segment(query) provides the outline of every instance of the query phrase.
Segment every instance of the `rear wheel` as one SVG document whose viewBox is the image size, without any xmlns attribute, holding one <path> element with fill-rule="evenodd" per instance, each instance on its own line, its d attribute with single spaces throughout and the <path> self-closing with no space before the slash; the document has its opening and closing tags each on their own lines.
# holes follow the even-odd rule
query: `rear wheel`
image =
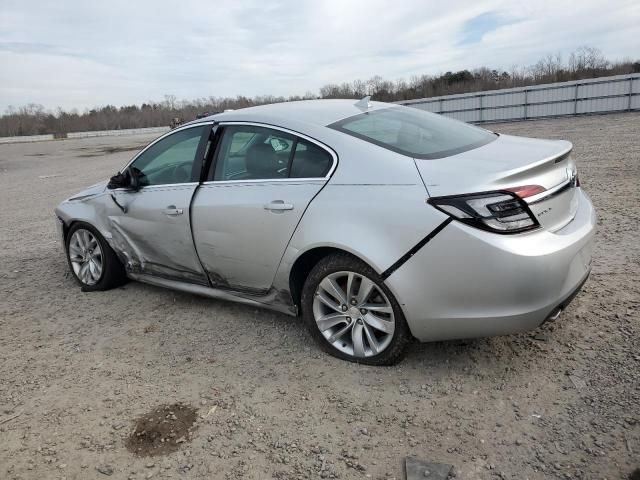
<svg viewBox="0 0 640 480">
<path fill-rule="evenodd" d="M 82 287 L 83 291 L 94 291 L 107 290 L 121 285 L 126 282 L 126 274 L 124 268 L 118 259 L 115 253 L 96 229 L 88 224 L 84 223 L 77 223 L 72 226 L 67 235 L 66 242 L 66 250 L 69 266 L 76 280 Z"/>
<path fill-rule="evenodd" d="M 335 254 L 324 258 L 313 268 L 307 278 L 302 292 L 301 303 L 304 320 L 311 334 L 325 351 L 339 358 L 359 363 L 374 365 L 392 365 L 401 359 L 411 338 L 405 319 L 396 300 L 375 271 L 356 258 L 345 254 Z"/>
</svg>

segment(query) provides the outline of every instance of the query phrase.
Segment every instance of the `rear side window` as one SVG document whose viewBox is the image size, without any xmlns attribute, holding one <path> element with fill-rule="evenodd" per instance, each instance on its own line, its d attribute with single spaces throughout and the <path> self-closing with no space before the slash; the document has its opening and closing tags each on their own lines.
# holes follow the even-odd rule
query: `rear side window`
<svg viewBox="0 0 640 480">
<path fill-rule="evenodd" d="M 330 153 L 312 142 L 300 138 L 294 135 L 278 130 L 250 125 L 231 125 L 224 127 L 223 135 L 218 148 L 212 180 L 217 181 L 231 181 L 264 180 L 294 178 L 321 178 L 326 176 L 334 161 Z"/>
<path fill-rule="evenodd" d="M 213 180 L 218 181 L 243 180 L 263 180 L 287 178 L 289 160 L 296 137 L 283 132 L 268 128 L 245 125 L 236 125 L 225 127 L 218 153 Z"/>
<path fill-rule="evenodd" d="M 325 150 L 310 142 L 298 138 L 291 165 L 290 174 L 290 178 L 309 178 L 324 177 L 329 171 L 333 162 L 332 156 Z"/>
<path fill-rule="evenodd" d="M 496 135 L 486 130 L 449 118 L 414 108 L 399 106 L 364 113 L 333 123 L 329 127 L 401 154 L 416 158 L 425 159 L 441 158 L 453 155 L 482 146 L 496 139 Z"/>
</svg>

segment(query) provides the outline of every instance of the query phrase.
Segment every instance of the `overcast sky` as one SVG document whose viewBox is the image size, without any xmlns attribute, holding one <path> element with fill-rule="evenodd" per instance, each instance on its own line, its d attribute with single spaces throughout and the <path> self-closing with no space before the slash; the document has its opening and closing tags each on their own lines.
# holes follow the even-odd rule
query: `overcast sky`
<svg viewBox="0 0 640 480">
<path fill-rule="evenodd" d="M 84 108 L 108 104 L 120 105 L 162 99 L 166 93 L 184 99 L 214 96 L 315 93 L 323 84 L 369 78 L 377 74 L 389 79 L 406 78 L 416 74 L 436 74 L 451 70 L 488 66 L 509 69 L 513 64 L 530 65 L 547 53 L 561 52 L 565 55 L 581 45 L 597 46 L 609 59 L 640 58 L 640 0 L 558 0 L 546 1 L 480 0 L 472 1 L 400 0 L 390 1 L 364 0 L 269 1 L 115 0 L 102 1 L 72 0 L 0 0 L 0 110 L 33 102 L 42 104 L 47 108 Z"/>
</svg>

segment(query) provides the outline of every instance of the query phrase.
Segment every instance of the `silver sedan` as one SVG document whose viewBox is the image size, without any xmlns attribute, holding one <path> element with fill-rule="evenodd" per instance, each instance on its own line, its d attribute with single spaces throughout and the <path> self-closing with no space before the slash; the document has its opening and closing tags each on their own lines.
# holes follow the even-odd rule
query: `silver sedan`
<svg viewBox="0 0 640 480">
<path fill-rule="evenodd" d="M 93 186 L 58 205 L 56 213 L 70 268 L 84 291 L 107 290 L 131 279 L 183 291 L 260 306 L 300 316 L 319 345 L 331 354 L 347 360 L 376 365 L 398 362 L 411 339 L 429 341 L 507 334 L 532 329 L 563 311 L 589 275 L 596 215 L 591 202 L 580 187 L 570 143 L 501 135 L 421 110 L 362 99 L 292 102 L 224 112 L 181 126 L 151 143 L 109 180 Z"/>
</svg>

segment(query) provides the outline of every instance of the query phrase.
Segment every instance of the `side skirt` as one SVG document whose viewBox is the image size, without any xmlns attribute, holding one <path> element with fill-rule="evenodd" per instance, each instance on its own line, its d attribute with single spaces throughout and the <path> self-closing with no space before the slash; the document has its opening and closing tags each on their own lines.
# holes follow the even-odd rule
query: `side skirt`
<svg viewBox="0 0 640 480">
<path fill-rule="evenodd" d="M 277 311 L 292 316 L 296 316 L 297 312 L 295 307 L 286 303 L 282 299 L 287 297 L 283 292 L 273 289 L 269 290 L 266 294 L 252 298 L 228 291 L 207 287 L 206 286 L 182 282 L 149 275 L 133 273 L 127 272 L 128 277 L 134 280 L 153 285 L 170 289 L 194 294 L 216 299 L 229 301 Z"/>
</svg>

